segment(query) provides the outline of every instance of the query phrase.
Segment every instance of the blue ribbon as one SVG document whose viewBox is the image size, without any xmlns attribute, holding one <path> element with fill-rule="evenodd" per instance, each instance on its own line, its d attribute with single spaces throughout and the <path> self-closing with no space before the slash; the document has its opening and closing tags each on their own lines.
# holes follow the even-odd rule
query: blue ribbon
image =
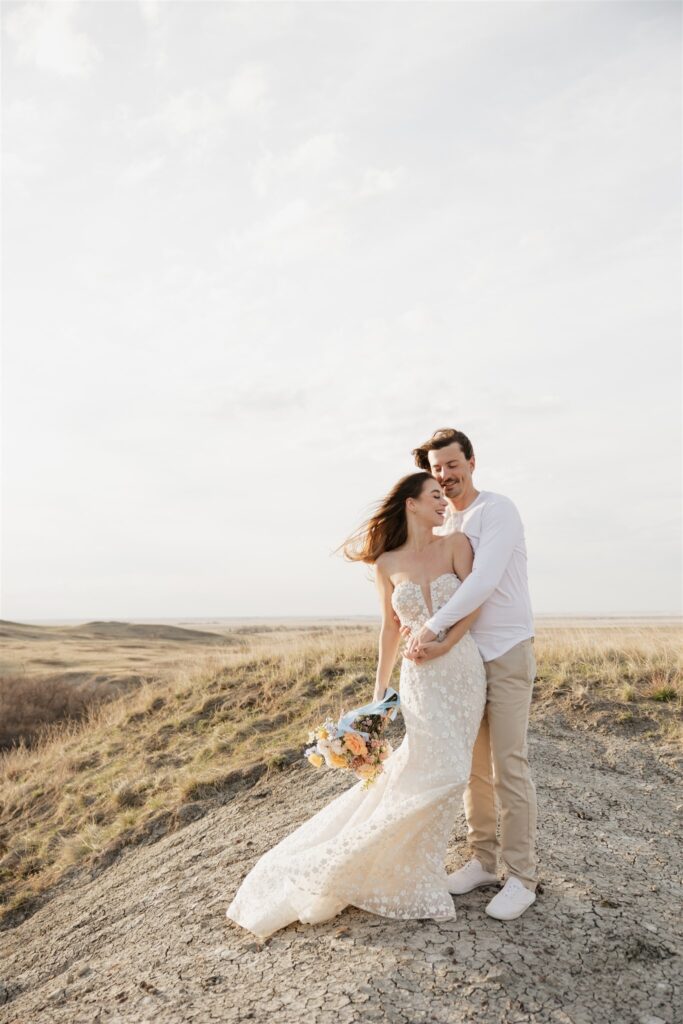
<svg viewBox="0 0 683 1024">
<path fill-rule="evenodd" d="M 381 715 L 387 712 L 390 719 L 394 719 L 400 706 L 400 695 L 392 688 L 387 688 L 383 699 L 349 711 L 339 719 L 337 726 L 337 737 L 347 732 L 353 732 L 367 739 L 370 734 L 354 728 L 352 723 L 358 718 L 367 715 Z"/>
</svg>

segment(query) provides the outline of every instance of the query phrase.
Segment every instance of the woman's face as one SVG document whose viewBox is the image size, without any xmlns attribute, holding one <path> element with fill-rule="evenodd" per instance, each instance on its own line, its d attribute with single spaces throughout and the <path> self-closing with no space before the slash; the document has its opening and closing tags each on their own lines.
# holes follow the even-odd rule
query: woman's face
<svg viewBox="0 0 683 1024">
<path fill-rule="evenodd" d="M 427 525 L 434 527 L 443 525 L 447 503 L 442 489 L 439 483 L 434 479 L 425 481 L 419 497 L 414 499 L 408 499 L 407 503 L 408 509 Z"/>
</svg>

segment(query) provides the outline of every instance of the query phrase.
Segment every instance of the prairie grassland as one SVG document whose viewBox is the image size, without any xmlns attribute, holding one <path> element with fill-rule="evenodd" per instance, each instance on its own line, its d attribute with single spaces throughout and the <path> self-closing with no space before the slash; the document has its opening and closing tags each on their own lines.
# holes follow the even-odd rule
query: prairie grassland
<svg viewBox="0 0 683 1024">
<path fill-rule="evenodd" d="M 536 716 L 560 713 L 572 728 L 596 728 L 602 731 L 617 731 L 623 735 L 639 736 L 675 750 L 683 748 L 683 733 L 681 725 L 681 707 L 683 696 L 681 677 L 682 632 L 679 623 L 645 624 L 611 625 L 588 624 L 539 629 L 535 642 L 538 672 L 535 688 Z"/>
<path fill-rule="evenodd" d="M 105 868 L 125 846 L 152 842 L 225 802 L 267 772 L 275 773 L 302 756 L 308 726 L 372 697 L 377 632 L 373 626 L 336 626 L 310 631 L 276 630 L 269 634 L 258 630 L 246 645 L 191 649 L 171 670 L 106 703 L 88 708 L 82 721 L 47 726 L 30 748 L 23 744 L 0 755 L 0 913 L 6 927 L 28 915 L 59 881 L 83 866 L 94 872 Z M 660 748 L 663 756 L 676 758 L 681 750 L 681 698 L 680 629 L 677 624 L 632 623 L 624 626 L 583 624 L 540 627 L 536 641 L 538 677 L 534 691 L 533 718 L 537 729 L 557 715 L 569 727 L 614 731 Z"/>
<path fill-rule="evenodd" d="M 576 697 L 593 690 L 618 702 L 651 699 L 665 703 L 679 696 L 683 631 L 678 623 L 656 624 L 603 625 L 592 624 L 547 627 L 538 629 L 535 643 L 539 667 L 538 680 L 547 684 L 546 692 L 570 692 Z"/>
<path fill-rule="evenodd" d="M 328 633 L 337 629 L 366 631 L 365 627 L 343 622 L 324 625 L 313 621 L 292 623 L 207 620 L 186 625 L 166 623 L 93 622 L 82 624 L 32 625 L 0 621 L 2 656 L 0 660 L 0 750 L 13 746 L 22 737 L 29 746 L 46 726 L 68 719 L 82 719 L 90 708 L 150 683 L 156 684 L 184 670 L 192 671 L 207 653 L 221 655 L 229 651 L 253 651 L 259 647 L 278 648 L 300 644 L 305 637 Z"/>
</svg>

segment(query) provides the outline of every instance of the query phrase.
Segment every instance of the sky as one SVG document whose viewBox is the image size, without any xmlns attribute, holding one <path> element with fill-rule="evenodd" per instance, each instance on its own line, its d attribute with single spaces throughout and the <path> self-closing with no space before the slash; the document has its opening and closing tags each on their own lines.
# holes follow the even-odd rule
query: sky
<svg viewBox="0 0 683 1024">
<path fill-rule="evenodd" d="M 537 614 L 667 614 L 680 612 L 681 574 L 681 6 L 672 2 L 277 2 L 3 2 L 2 6 L 2 388 L 2 617 L 11 620 L 375 614 L 379 606 L 366 566 L 347 564 L 335 550 L 400 476 L 413 470 L 410 451 L 442 426 L 461 428 L 475 444 L 476 486 L 511 496 L 525 521 L 532 603 Z"/>
</svg>

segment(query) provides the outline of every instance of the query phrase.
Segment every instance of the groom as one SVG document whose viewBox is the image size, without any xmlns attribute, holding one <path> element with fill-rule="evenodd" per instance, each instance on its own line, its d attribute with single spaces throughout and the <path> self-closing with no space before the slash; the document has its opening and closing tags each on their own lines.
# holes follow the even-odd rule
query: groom
<svg viewBox="0 0 683 1024">
<path fill-rule="evenodd" d="M 480 606 L 482 610 L 470 630 L 484 661 L 487 678 L 487 702 L 474 750 L 470 777 L 464 799 L 472 858 L 462 869 L 450 875 L 449 890 L 456 895 L 499 881 L 496 872 L 499 851 L 508 876 L 505 884 L 486 907 L 486 913 L 502 921 L 517 918 L 534 902 L 537 882 L 535 847 L 536 817 L 536 794 L 527 759 L 527 731 L 531 696 L 536 668 L 533 647 L 534 628 L 528 588 L 524 531 L 519 514 L 511 499 L 489 491 L 476 491 L 471 477 L 476 466 L 472 445 L 466 434 L 450 428 L 439 430 L 413 453 L 416 465 L 434 476 L 443 488 L 449 507 L 443 527 L 436 528 L 438 533 L 465 532 L 474 550 L 473 570 L 446 604 L 409 640 L 406 655 L 420 662 L 422 647 Z M 496 795 L 501 806 L 501 843 L 497 838 Z"/>
</svg>

